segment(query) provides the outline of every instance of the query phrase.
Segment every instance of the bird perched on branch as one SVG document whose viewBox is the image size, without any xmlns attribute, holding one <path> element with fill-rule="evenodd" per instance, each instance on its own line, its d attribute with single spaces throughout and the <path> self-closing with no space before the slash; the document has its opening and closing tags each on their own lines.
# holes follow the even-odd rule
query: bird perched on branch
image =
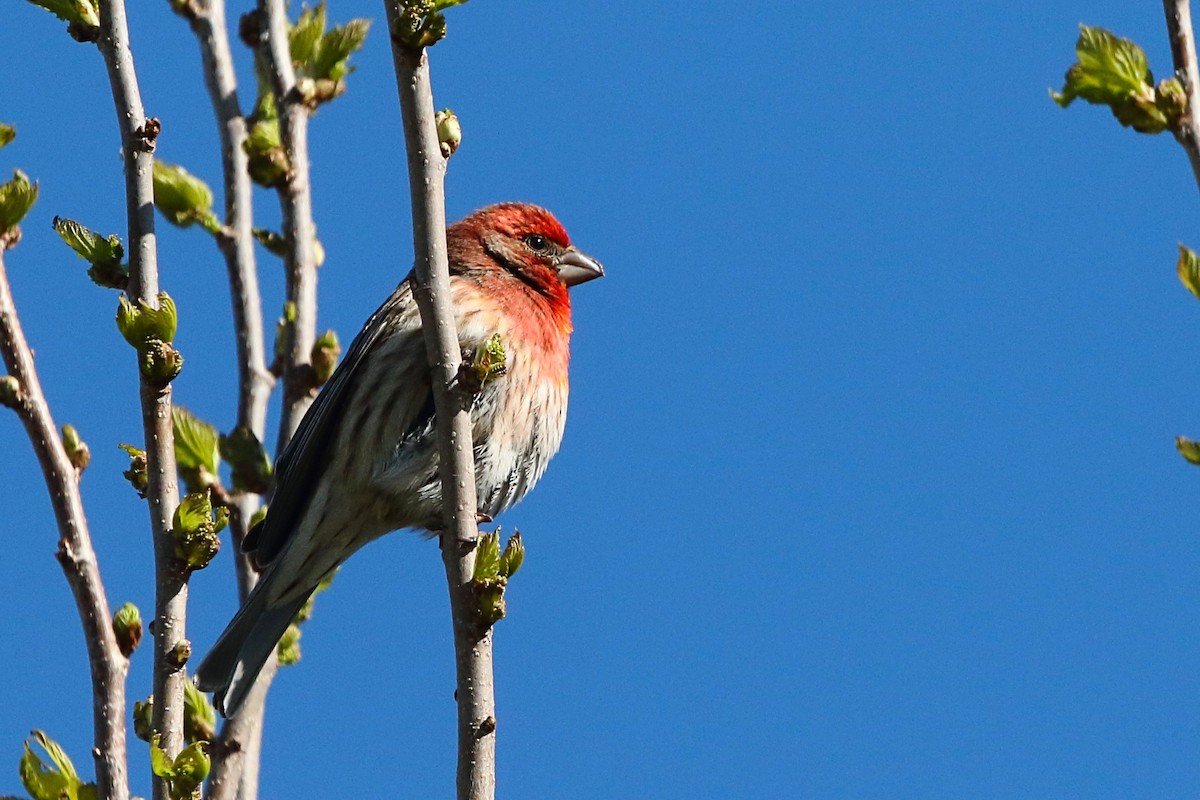
<svg viewBox="0 0 1200 800">
<path fill-rule="evenodd" d="M 263 575 L 196 672 L 197 686 L 213 693 L 216 707 L 229 717 L 236 713 L 273 649 L 321 580 L 366 543 L 390 531 L 408 527 L 432 532 L 442 527 L 443 514 L 430 368 L 410 274 L 366 323 L 343 360 L 312 405 L 277 464 L 275 492 L 266 518 L 249 532 L 243 544 Z M 559 447 L 564 430 L 568 391 L 569 336 L 572 330 L 568 287 L 604 275 L 602 265 L 572 246 L 565 230 L 549 212 L 529 204 L 507 203 L 482 208 L 447 229 L 451 292 L 460 346 L 469 357 L 498 334 L 505 357 L 505 373 L 479 387 L 471 405 L 478 511 L 489 518 L 512 506 L 532 488 Z"/>
</svg>

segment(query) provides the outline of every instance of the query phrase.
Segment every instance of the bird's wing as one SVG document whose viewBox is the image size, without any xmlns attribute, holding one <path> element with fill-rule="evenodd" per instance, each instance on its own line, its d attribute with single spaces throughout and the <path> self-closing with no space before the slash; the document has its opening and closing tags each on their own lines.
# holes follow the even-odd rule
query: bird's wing
<svg viewBox="0 0 1200 800">
<path fill-rule="evenodd" d="M 260 567 L 270 563 L 291 539 L 322 472 L 328 464 L 328 451 L 335 438 L 349 398 L 353 395 L 357 377 L 368 354 L 380 340 L 392 333 L 380 318 L 396 315 L 414 301 L 407 278 L 372 316 L 354 340 L 349 350 L 309 409 L 278 461 L 275 470 L 275 489 L 266 519 L 249 532 L 243 543 L 243 549 L 254 554 L 254 560 Z"/>
</svg>

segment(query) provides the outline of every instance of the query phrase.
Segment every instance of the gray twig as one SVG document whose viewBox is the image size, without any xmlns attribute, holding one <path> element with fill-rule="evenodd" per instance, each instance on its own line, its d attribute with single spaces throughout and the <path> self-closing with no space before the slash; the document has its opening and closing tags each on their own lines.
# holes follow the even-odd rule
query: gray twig
<svg viewBox="0 0 1200 800">
<path fill-rule="evenodd" d="M 1173 60 L 1177 76 L 1183 84 L 1187 98 L 1187 111 L 1176 137 L 1187 153 L 1196 181 L 1200 186 L 1200 76 L 1189 0 L 1164 0 L 1164 8 Z"/>
<path fill-rule="evenodd" d="M 247 155 L 242 147 L 247 135 L 247 125 L 238 100 L 236 76 L 231 53 L 224 0 L 194 0 L 182 10 L 196 36 L 202 57 L 205 78 L 220 135 L 225 203 L 225 235 L 218 240 L 227 264 L 237 349 L 238 393 L 236 426 L 250 429 L 260 442 L 264 439 L 267 407 L 274 380 L 266 365 L 262 312 L 254 250 L 251 185 Z M 263 709 L 261 698 L 233 721 L 227 721 L 221 731 L 219 746 L 215 749 L 207 796 L 212 800 L 254 800 L 257 796 L 259 763 L 257 747 L 250 753 L 245 739 L 259 740 L 253 731 L 261 731 Z M 257 495 L 242 492 L 233 498 L 237 509 L 232 522 L 235 543 L 240 544 L 247 523 L 261 503 Z M 243 602 L 258 578 L 247 558 L 238 551 L 234 556 L 240 598 Z"/>
<path fill-rule="evenodd" d="M 20 383 L 15 410 L 25 427 L 40 464 L 50 496 L 60 535 L 57 557 L 73 593 L 82 624 L 91 672 L 93 704 L 94 745 L 98 796 L 115 800 L 129 799 L 125 718 L 125 684 L 128 662 L 116 642 L 110 610 L 81 501 L 78 473 L 68 458 L 40 386 L 32 354 L 21 328 L 0 252 L 0 354 L 10 375 Z"/>
<path fill-rule="evenodd" d="M 178 656 L 186 646 L 187 579 L 176 558 L 170 532 L 172 515 L 179 500 L 171 412 L 171 385 L 161 386 L 141 375 L 140 397 L 149 476 L 147 495 L 155 553 L 156 582 L 153 679 L 154 707 L 153 727 L 160 737 L 160 745 L 172 758 L 183 745 L 183 689 L 186 675 Z M 158 281 L 152 178 L 154 146 L 160 123 L 145 116 L 130 46 L 124 0 L 101 0 L 99 47 L 107 67 L 120 133 L 125 172 L 130 270 L 128 293 L 134 302 L 157 305 Z M 165 800 L 168 794 L 165 780 L 154 779 L 154 800 Z"/>
<path fill-rule="evenodd" d="M 444 177 L 446 162 L 440 151 L 436 130 L 428 58 L 425 48 L 414 49 L 393 38 L 392 45 L 406 145 L 413 224 L 416 282 L 414 288 L 432 370 L 445 520 L 440 544 L 449 587 L 456 656 L 458 719 L 457 797 L 461 800 L 492 800 L 495 792 L 495 713 L 491 630 L 479 623 L 471 588 L 478 532 L 470 408 L 454 385 L 462 361 L 451 301 L 445 226 Z M 399 11 L 395 0 L 385 0 L 389 31 L 397 31 Z"/>
</svg>

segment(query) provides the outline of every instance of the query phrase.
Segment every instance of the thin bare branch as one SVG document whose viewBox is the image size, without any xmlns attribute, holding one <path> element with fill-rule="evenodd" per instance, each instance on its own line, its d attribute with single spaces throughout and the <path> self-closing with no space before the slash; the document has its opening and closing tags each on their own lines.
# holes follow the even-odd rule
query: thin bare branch
<svg viewBox="0 0 1200 800">
<path fill-rule="evenodd" d="M 125 800 L 129 797 L 125 724 L 125 681 L 129 662 L 120 651 L 113 631 L 111 614 L 80 497 L 78 473 L 68 459 L 41 388 L 31 352 L 21 328 L 0 252 L 0 354 L 9 373 L 19 382 L 16 411 L 26 429 L 42 469 L 59 529 L 60 540 L 57 556 L 76 601 L 88 653 L 92 681 L 94 744 L 98 797 Z"/>
<path fill-rule="evenodd" d="M 140 395 L 149 477 L 147 495 L 155 553 L 156 575 L 153 682 L 154 704 L 153 726 L 160 736 L 160 745 L 172 758 L 183 746 L 183 688 L 186 676 L 181 657 L 186 650 L 186 577 L 175 555 L 170 533 L 172 515 L 179 499 L 171 417 L 171 385 L 161 386 L 141 375 Z M 157 305 L 158 279 L 152 180 L 154 144 L 159 130 L 158 120 L 145 116 L 130 46 L 124 0 L 100 0 L 101 33 L 98 45 L 107 66 L 120 133 L 125 172 L 130 262 L 129 296 L 135 302 Z M 154 800 L 166 800 L 166 782 L 154 779 Z"/>
<path fill-rule="evenodd" d="M 1186 114 L 1176 137 L 1187 153 L 1196 181 L 1200 186 L 1200 69 L 1198 65 L 1194 33 L 1190 12 L 1190 0 L 1164 0 L 1164 7 L 1169 37 L 1176 74 L 1184 86 L 1188 101 Z"/>
<path fill-rule="evenodd" d="M 220 133 L 225 201 L 225 235 L 218 239 L 227 264 L 237 350 L 238 383 L 237 426 L 250 429 L 260 442 L 264 439 L 267 408 L 274 381 L 266 363 L 262 313 L 252 231 L 252 190 L 244 144 L 248 129 L 240 106 L 223 0 L 195 0 L 179 9 L 190 24 L 200 47 L 205 79 Z M 258 755 L 263 708 L 261 699 L 238 718 L 224 725 L 214 756 L 208 787 L 209 800 L 231 800 L 236 797 L 252 800 L 257 796 L 259 762 Z M 247 557 L 239 551 L 247 523 L 261 504 L 258 495 L 242 492 L 233 498 L 235 509 L 230 530 L 237 546 L 234 558 L 240 601 L 244 601 L 257 579 Z"/>
<path fill-rule="evenodd" d="M 478 532 L 471 421 L 465 394 L 455 387 L 462 359 L 451 303 L 445 224 L 444 178 L 446 163 L 440 151 L 436 130 L 427 50 L 410 48 L 393 37 L 392 46 L 406 143 L 413 224 L 416 281 L 413 292 L 419 307 L 433 379 L 445 521 L 440 543 L 449 588 L 456 654 L 458 725 L 457 797 L 461 800 L 492 800 L 495 793 L 495 713 L 491 629 L 481 624 L 473 604 L 472 580 Z M 395 0 L 385 0 L 389 32 L 397 30 L 399 11 Z"/>
<path fill-rule="evenodd" d="M 280 191 L 285 243 L 286 299 L 295 305 L 296 317 L 288 338 L 283 375 L 284 391 L 277 450 L 282 452 L 311 403 L 313 396 L 311 353 L 316 334 L 317 302 L 317 274 L 307 138 L 309 111 L 298 90 L 289 45 L 285 0 L 258 0 L 258 9 L 264 24 L 260 46 L 277 109 L 281 139 L 288 159 L 289 169 L 286 184 Z"/>
</svg>

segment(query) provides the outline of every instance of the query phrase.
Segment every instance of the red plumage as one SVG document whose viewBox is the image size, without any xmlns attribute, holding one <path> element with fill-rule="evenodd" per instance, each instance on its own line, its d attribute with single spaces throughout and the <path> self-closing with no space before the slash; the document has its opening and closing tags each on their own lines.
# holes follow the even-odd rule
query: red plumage
<svg viewBox="0 0 1200 800">
<path fill-rule="evenodd" d="M 410 274 L 372 316 L 305 417 L 277 465 L 275 492 L 266 519 L 247 536 L 245 546 L 263 570 L 262 578 L 196 672 L 197 685 L 214 693 L 216 707 L 231 716 L 240 706 L 271 651 L 319 582 L 361 546 L 389 531 L 405 527 L 436 531 L 443 518 L 429 367 Z M 472 405 L 478 511 L 493 517 L 520 500 L 538 480 L 562 440 L 567 405 L 570 316 L 569 286 L 603 275 L 601 265 L 571 246 L 567 232 L 548 211 L 528 204 L 508 203 L 483 208 L 447 228 L 447 241 L 457 330 L 464 353 L 471 354 L 497 333 L 506 353 L 506 373 L 483 386 Z"/>
</svg>

